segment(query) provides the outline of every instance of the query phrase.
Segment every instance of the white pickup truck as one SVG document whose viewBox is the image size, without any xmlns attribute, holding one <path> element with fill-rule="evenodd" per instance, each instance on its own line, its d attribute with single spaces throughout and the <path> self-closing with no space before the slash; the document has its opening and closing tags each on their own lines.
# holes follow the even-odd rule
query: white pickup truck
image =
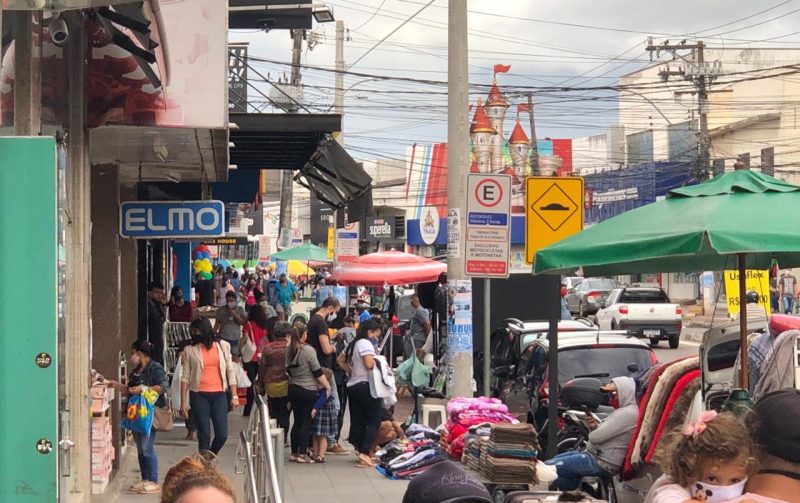
<svg viewBox="0 0 800 503">
<path fill-rule="evenodd" d="M 632 336 L 648 338 L 652 346 L 656 346 L 660 340 L 668 340 L 670 348 L 678 348 L 682 324 L 682 310 L 680 305 L 672 303 L 664 291 L 659 288 L 619 288 L 612 291 L 597 314 L 597 323 L 601 330 L 625 330 Z"/>
</svg>

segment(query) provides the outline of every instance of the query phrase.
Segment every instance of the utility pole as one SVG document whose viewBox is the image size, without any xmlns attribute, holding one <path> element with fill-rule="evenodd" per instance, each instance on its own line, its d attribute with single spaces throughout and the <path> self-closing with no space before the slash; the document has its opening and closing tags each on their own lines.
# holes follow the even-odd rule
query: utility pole
<svg viewBox="0 0 800 503">
<path fill-rule="evenodd" d="M 283 170 L 281 174 L 281 190 L 280 205 L 279 228 L 279 243 L 284 229 L 291 229 L 292 225 L 293 181 L 293 175 L 292 170 Z M 304 30 L 291 30 L 291 36 L 293 40 L 292 59 L 292 65 L 290 81 L 291 86 L 299 88 L 301 79 L 300 67 L 302 51 L 302 43 L 304 36 Z M 298 108 L 297 102 L 289 105 L 289 113 L 297 112 Z"/>
<path fill-rule="evenodd" d="M 534 113 L 534 106 L 532 94 L 528 92 L 528 109 L 530 125 L 530 135 L 531 169 L 533 175 L 539 175 L 539 160 L 538 147 L 535 124 Z"/>
<path fill-rule="evenodd" d="M 705 63 L 704 54 L 705 44 L 701 41 L 688 45 L 685 40 L 677 44 L 671 44 L 667 41 L 659 45 L 654 45 L 650 36 L 646 49 L 650 54 L 652 59 L 654 51 L 659 56 L 662 51 L 672 53 L 676 60 L 681 59 L 685 61 L 686 67 L 679 67 L 677 71 L 671 70 L 668 64 L 665 70 L 658 73 L 665 84 L 673 76 L 680 76 L 694 85 L 697 96 L 697 108 L 699 124 L 698 150 L 696 163 L 692 175 L 695 180 L 702 181 L 708 178 L 710 163 L 710 140 L 708 134 L 708 98 L 710 86 L 722 72 L 721 62 L 716 62 L 709 64 Z M 691 61 L 678 54 L 679 50 L 691 50 L 695 52 L 695 61 Z"/>
<path fill-rule="evenodd" d="M 467 179 L 469 172 L 469 97 L 467 0 L 449 0 L 448 7 L 448 159 L 447 163 L 448 181 L 448 225 L 456 219 L 459 230 L 448 229 L 448 287 L 453 291 L 472 292 L 472 281 L 465 276 L 461 237 L 465 232 L 466 203 Z M 471 310 L 472 302 L 456 304 L 458 325 L 454 325 L 454 333 L 447 333 L 447 393 L 449 397 L 472 396 L 472 319 Z"/>
<path fill-rule="evenodd" d="M 343 21 L 337 19 L 336 23 L 335 72 L 335 94 L 334 105 L 335 113 L 339 114 L 341 118 L 340 131 L 334 133 L 334 138 L 340 145 L 344 145 L 344 73 L 345 69 L 344 50 L 345 27 Z"/>
</svg>

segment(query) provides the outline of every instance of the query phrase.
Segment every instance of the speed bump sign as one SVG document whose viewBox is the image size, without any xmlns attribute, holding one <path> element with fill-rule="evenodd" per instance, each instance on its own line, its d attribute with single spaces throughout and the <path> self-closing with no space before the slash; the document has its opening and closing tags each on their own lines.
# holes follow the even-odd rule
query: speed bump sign
<svg viewBox="0 0 800 503">
<path fill-rule="evenodd" d="M 527 177 L 526 182 L 526 262 L 532 265 L 536 253 L 540 250 L 573 234 L 579 232 L 583 229 L 584 191 L 584 179 L 579 177 Z"/>
</svg>

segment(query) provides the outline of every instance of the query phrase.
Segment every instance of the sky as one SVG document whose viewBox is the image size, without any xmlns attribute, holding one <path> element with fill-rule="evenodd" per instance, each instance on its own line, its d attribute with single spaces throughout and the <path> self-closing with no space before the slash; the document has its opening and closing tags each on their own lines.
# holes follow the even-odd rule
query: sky
<svg viewBox="0 0 800 503">
<path fill-rule="evenodd" d="M 492 80 L 494 64 L 512 65 L 509 73 L 498 75 L 498 83 L 512 104 L 527 101 L 528 92 L 534 96 L 538 137 L 574 138 L 603 133 L 616 119 L 614 86 L 620 76 L 651 64 L 645 48 L 648 35 L 657 43 L 702 40 L 711 47 L 800 47 L 800 0 L 773 0 L 758 2 L 739 0 L 675 0 L 667 2 L 620 0 L 591 1 L 587 0 L 469 0 L 469 49 L 471 103 L 486 96 Z M 349 36 L 344 48 L 347 65 L 344 127 L 345 145 L 353 157 L 364 160 L 379 158 L 402 159 L 411 144 L 447 141 L 447 0 L 435 0 L 427 7 L 428 0 L 324 0 L 333 9 L 336 20 L 344 20 Z M 304 43 L 303 64 L 304 105 L 312 112 L 329 112 L 333 102 L 335 42 L 335 23 L 315 24 L 313 37 L 319 40 L 311 51 Z M 252 67 L 273 82 L 290 73 L 291 43 L 289 32 L 231 31 L 229 42 L 248 42 Z M 506 130 L 513 126 L 514 108 L 508 110 Z M 406 21 L 404 25 L 376 48 L 376 43 Z M 266 95 L 271 85 L 256 83 Z M 250 100 L 262 98 L 251 89 Z M 250 79 L 260 79 L 251 72 Z"/>
</svg>

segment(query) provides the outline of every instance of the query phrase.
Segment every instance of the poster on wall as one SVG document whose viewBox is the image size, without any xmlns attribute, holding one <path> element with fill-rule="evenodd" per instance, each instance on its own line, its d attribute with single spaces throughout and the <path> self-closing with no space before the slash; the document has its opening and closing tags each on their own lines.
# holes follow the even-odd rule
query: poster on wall
<svg viewBox="0 0 800 503">
<path fill-rule="evenodd" d="M 467 361 L 471 361 L 473 344 L 472 307 L 472 280 L 450 280 L 447 285 L 448 290 L 447 343 L 446 358 L 447 362 L 446 371 L 446 382 L 448 390 L 456 390 L 465 383 L 456 383 L 456 365 L 459 360 L 463 363 L 467 354 Z"/>
<path fill-rule="evenodd" d="M 460 208 L 448 208 L 447 225 L 448 240 L 447 247 L 447 256 L 450 258 L 461 258 L 461 239 L 460 216 Z"/>
</svg>

